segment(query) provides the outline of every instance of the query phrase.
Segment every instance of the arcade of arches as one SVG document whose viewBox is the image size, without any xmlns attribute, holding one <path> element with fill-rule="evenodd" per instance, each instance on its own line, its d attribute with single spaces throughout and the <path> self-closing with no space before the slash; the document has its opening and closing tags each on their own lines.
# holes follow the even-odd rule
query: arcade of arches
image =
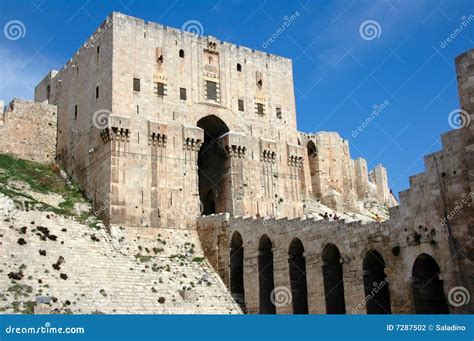
<svg viewBox="0 0 474 341">
<path fill-rule="evenodd" d="M 435 259 L 424 253 L 417 257 L 412 267 L 413 278 L 412 287 L 415 312 L 422 314 L 447 314 L 449 310 L 443 288 L 443 283 L 439 277 L 440 269 Z M 381 254 L 375 250 L 371 249 L 365 255 L 362 261 L 362 274 L 363 290 L 365 306 L 360 313 L 375 314 L 392 314 L 390 298 L 390 284 L 385 271 L 385 262 Z M 344 277 L 348 272 L 344 270 L 344 262 L 338 247 L 331 243 L 327 243 L 321 254 L 321 270 L 324 292 L 325 314 L 346 314 L 346 305 L 344 288 L 348 284 Z M 307 314 L 311 311 L 308 298 L 309 288 L 308 278 L 312 278 L 308 271 L 315 271 L 313 267 L 309 270 L 305 257 L 305 249 L 301 239 L 293 238 L 287 250 L 287 272 L 289 288 L 291 292 L 291 299 L 288 305 L 292 307 L 285 313 Z M 275 247 L 268 235 L 263 234 L 258 242 L 257 263 L 258 275 L 258 314 L 277 314 L 277 308 L 272 301 L 272 293 L 275 289 Z M 244 245 L 240 232 L 234 232 L 231 239 L 230 248 L 230 289 L 233 296 L 246 312 L 244 263 L 246 259 L 244 255 Z"/>
</svg>

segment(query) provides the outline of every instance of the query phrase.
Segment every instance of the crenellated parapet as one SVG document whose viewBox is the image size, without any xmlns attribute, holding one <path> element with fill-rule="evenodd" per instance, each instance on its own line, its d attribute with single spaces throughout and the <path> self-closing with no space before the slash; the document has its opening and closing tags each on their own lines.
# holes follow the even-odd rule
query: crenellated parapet
<svg viewBox="0 0 474 341">
<path fill-rule="evenodd" d="M 247 142 L 247 138 L 246 134 L 238 132 L 228 132 L 219 138 L 219 143 L 221 148 L 226 151 L 227 155 L 230 157 L 241 158 L 245 158 L 246 154 L 247 146 L 246 148 Z"/>
<path fill-rule="evenodd" d="M 130 140 L 131 126 L 131 122 L 129 118 L 119 116 L 111 115 L 107 117 L 107 124 L 104 128 L 100 130 L 100 134 L 103 141 L 105 143 L 112 141 L 129 142 Z"/>
<path fill-rule="evenodd" d="M 304 148 L 300 146 L 287 143 L 287 150 L 288 156 L 287 154 L 288 160 L 288 165 L 292 167 L 301 167 L 303 163 Z"/>
<path fill-rule="evenodd" d="M 276 141 L 260 138 L 260 159 L 262 162 L 271 163 L 275 163 L 275 161 L 277 153 L 277 145 Z"/>
<path fill-rule="evenodd" d="M 148 120 L 148 144 L 153 146 L 164 147 L 166 146 L 167 139 L 168 135 L 167 131 L 169 126 L 165 123 L 156 121 Z"/>
<path fill-rule="evenodd" d="M 182 131 L 183 133 L 183 149 L 198 152 L 204 141 L 204 132 L 202 128 L 196 127 L 183 125 Z"/>
</svg>

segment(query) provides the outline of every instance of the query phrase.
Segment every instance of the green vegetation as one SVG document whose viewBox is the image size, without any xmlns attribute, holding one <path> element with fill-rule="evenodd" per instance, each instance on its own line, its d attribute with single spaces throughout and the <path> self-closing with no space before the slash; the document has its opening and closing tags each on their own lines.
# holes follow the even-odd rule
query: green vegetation
<svg viewBox="0 0 474 341">
<path fill-rule="evenodd" d="M 65 180 L 60 175 L 60 168 L 56 165 L 45 165 L 15 158 L 9 155 L 4 154 L 0 154 L 0 193 L 12 198 L 14 202 L 20 205 L 25 209 L 34 208 L 36 210 L 53 212 L 59 215 L 69 216 L 74 218 L 81 223 L 87 224 L 92 228 L 98 229 L 97 225 L 100 221 L 96 217 L 92 217 L 88 212 L 84 212 L 77 214 L 74 209 L 75 203 L 85 203 L 87 201 L 80 187 L 76 184 L 67 184 Z M 28 184 L 31 190 L 43 194 L 56 194 L 62 196 L 63 200 L 57 207 L 52 206 L 44 202 L 38 200 L 11 185 L 12 181 L 19 181 Z"/>
</svg>

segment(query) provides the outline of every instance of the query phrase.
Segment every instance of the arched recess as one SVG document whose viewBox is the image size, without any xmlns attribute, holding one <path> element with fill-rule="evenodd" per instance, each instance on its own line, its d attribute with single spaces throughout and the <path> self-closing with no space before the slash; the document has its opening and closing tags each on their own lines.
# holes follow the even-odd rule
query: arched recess
<svg viewBox="0 0 474 341">
<path fill-rule="evenodd" d="M 219 141 L 223 134 L 229 131 L 228 127 L 221 119 L 214 115 L 210 115 L 201 119 L 197 122 L 197 126 L 204 130 L 204 141 L 199 151 L 198 161 L 199 194 L 203 209 L 203 214 L 206 215 L 217 213 L 230 212 L 232 201 L 230 187 L 230 165 L 229 160 Z"/>
<path fill-rule="evenodd" d="M 413 293 L 415 309 L 417 314 L 448 314 L 449 310 L 444 293 L 443 286 L 443 281 L 439 278 L 440 269 L 436 261 L 430 256 L 423 253 L 418 256 L 414 262 L 412 271 L 413 283 Z"/>
<path fill-rule="evenodd" d="M 341 255 L 337 247 L 333 244 L 327 244 L 323 250 L 322 256 L 323 264 L 322 268 L 323 272 L 324 289 L 325 293 L 326 310 L 327 314 L 346 314 L 344 293 L 343 276 L 343 270 L 341 260 Z"/>
<path fill-rule="evenodd" d="M 231 293 L 233 297 L 240 306 L 245 310 L 245 295 L 244 284 L 243 269 L 244 252 L 242 236 L 239 232 L 234 232 L 231 240 L 230 249 L 230 287 Z"/>
<path fill-rule="evenodd" d="M 384 270 L 385 268 L 385 263 L 383 257 L 376 250 L 369 250 L 365 256 L 363 261 L 364 281 L 364 291 L 366 298 L 366 308 L 368 314 L 391 314 L 391 309 L 389 291 L 389 284 Z"/>
<path fill-rule="evenodd" d="M 311 181 L 311 185 L 313 193 L 316 197 L 320 197 L 322 193 L 321 194 L 321 189 L 319 173 L 319 165 L 318 154 L 316 146 L 313 141 L 309 140 L 307 143 L 307 148 L 308 160 L 310 172 Z"/>
<path fill-rule="evenodd" d="M 271 295 L 274 289 L 274 276 L 273 253 L 272 249 L 273 245 L 270 239 L 267 235 L 263 235 L 260 239 L 259 244 L 258 269 L 259 277 L 259 290 L 260 312 L 262 314 L 275 314 L 276 312 L 275 306 L 271 300 Z"/>
<path fill-rule="evenodd" d="M 308 300 L 306 268 L 304 253 L 304 247 L 302 243 L 298 238 L 294 238 L 290 245 L 288 254 L 289 256 L 289 266 L 291 289 L 292 294 L 293 314 L 308 314 Z"/>
</svg>

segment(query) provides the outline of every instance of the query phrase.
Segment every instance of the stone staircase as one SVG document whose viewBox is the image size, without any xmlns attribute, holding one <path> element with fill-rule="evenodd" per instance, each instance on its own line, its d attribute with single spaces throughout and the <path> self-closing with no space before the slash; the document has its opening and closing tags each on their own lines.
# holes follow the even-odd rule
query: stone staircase
<svg viewBox="0 0 474 341">
<path fill-rule="evenodd" d="M 68 218 L 51 213 L 35 211 L 21 211 L 14 209 L 0 211 L 0 311 L 4 313 L 31 313 L 35 311 L 49 313 L 176 314 L 234 314 L 242 313 L 223 283 L 204 257 L 196 230 L 139 228 L 112 226 L 109 233 L 104 229 L 95 229 Z"/>
</svg>

